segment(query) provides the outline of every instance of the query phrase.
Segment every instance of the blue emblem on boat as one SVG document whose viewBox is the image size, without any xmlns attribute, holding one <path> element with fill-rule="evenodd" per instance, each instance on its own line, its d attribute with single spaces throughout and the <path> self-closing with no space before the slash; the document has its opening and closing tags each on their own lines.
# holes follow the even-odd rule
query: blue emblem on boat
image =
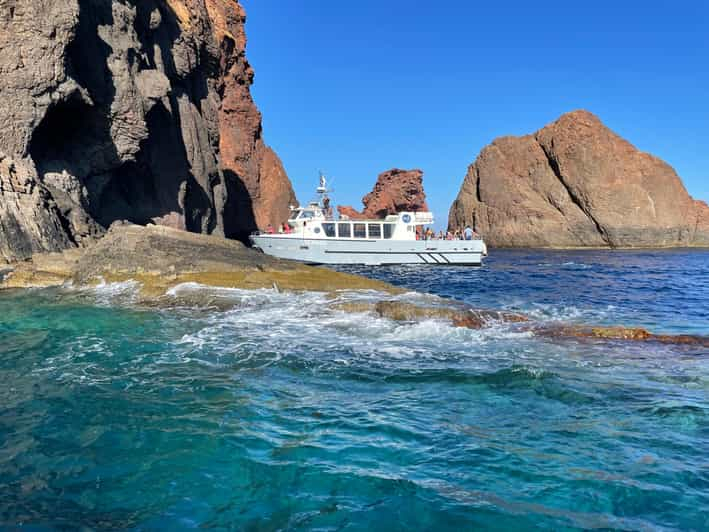
<svg viewBox="0 0 709 532">
<path fill-rule="evenodd" d="M 404 214 L 402 217 L 402 221 L 405 223 L 409 223 L 411 220 L 411 216 L 408 214 Z"/>
</svg>

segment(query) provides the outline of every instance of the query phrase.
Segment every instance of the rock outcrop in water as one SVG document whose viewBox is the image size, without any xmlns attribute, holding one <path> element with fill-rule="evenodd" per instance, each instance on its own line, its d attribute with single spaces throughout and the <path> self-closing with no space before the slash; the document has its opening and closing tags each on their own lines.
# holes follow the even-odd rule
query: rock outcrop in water
<svg viewBox="0 0 709 532">
<path fill-rule="evenodd" d="M 246 247 L 241 242 L 210 235 L 191 233 L 163 226 L 143 226 L 115 223 L 96 244 L 85 248 L 74 248 L 58 253 L 35 254 L 30 260 L 17 262 L 0 269 L 0 288 L 52 287 L 72 283 L 75 287 L 88 286 L 101 282 L 121 282 L 133 280 L 141 284 L 141 294 L 149 301 L 165 295 L 168 289 L 184 283 L 197 283 L 209 286 L 246 289 L 269 288 L 323 291 L 369 289 L 395 293 L 397 289 L 385 283 L 327 269 L 307 266 L 296 262 L 277 259 Z"/>
<path fill-rule="evenodd" d="M 452 326 L 476 330 L 497 327 L 504 325 L 512 327 L 516 332 L 532 334 L 536 336 L 553 339 L 566 339 L 633 342 L 644 342 L 703 347 L 709 347 L 709 337 L 693 335 L 672 335 L 654 334 L 642 328 L 615 326 L 596 326 L 574 325 L 559 323 L 543 323 L 535 322 L 526 316 L 517 313 L 473 308 L 462 303 L 441 298 L 434 298 L 424 304 L 399 300 L 384 300 L 373 303 L 364 301 L 334 303 L 331 308 L 356 313 L 370 313 L 399 322 L 417 323 L 435 319 L 449 322 Z"/>
<path fill-rule="evenodd" d="M 428 210 L 423 184 L 423 172 L 417 169 L 405 170 L 395 168 L 380 174 L 372 191 L 363 198 L 364 209 L 360 212 L 349 206 L 338 206 L 339 213 L 353 219 L 370 218 L 382 218 L 388 215 L 403 211 L 424 211 Z"/>
<path fill-rule="evenodd" d="M 454 229 L 470 225 L 484 236 L 489 245 L 501 247 L 664 247 L 709 245 L 709 208 L 705 203 L 692 199 L 672 167 L 652 155 L 642 152 L 604 126 L 597 117 L 585 110 L 567 114 L 533 134 L 521 137 L 501 137 L 483 149 L 475 162 L 469 168 L 458 196 L 450 209 L 449 226 Z"/>
<path fill-rule="evenodd" d="M 243 238 L 258 224 L 276 223 L 284 219 L 294 194 L 278 157 L 263 142 L 260 116 L 248 91 L 254 74 L 245 57 L 244 12 L 239 3 L 228 0 L 28 0 L 20 2 L 12 0 L 0 2 L 0 197 L 0 257 L 10 260 L 84 244 L 101 235 L 114 220 L 160 224 L 195 232 Z"/>
</svg>

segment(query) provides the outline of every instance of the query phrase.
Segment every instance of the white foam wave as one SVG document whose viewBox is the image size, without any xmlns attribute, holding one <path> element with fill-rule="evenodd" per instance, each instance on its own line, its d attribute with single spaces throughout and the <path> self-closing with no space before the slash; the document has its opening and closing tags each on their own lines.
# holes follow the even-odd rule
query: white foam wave
<svg viewBox="0 0 709 532">
<path fill-rule="evenodd" d="M 317 357 L 322 356 L 347 360 L 343 353 L 356 357 L 403 359 L 414 357 L 440 357 L 443 353 L 458 356 L 476 355 L 470 346 L 501 340 L 518 340 L 530 337 L 531 333 L 520 333 L 513 328 L 502 324 L 481 330 L 472 330 L 453 326 L 449 321 L 433 319 L 414 323 L 396 322 L 378 315 L 366 309 L 353 313 L 336 305 L 343 302 L 375 302 L 392 296 L 373 291 L 343 291 L 332 297 L 322 293 L 310 292 L 296 293 L 278 292 L 274 290 L 243 290 L 229 289 L 228 293 L 237 303 L 227 311 L 215 312 L 206 318 L 205 326 L 196 332 L 183 335 L 174 345 L 191 356 L 198 351 L 239 357 L 242 361 L 256 351 L 270 353 L 296 353 Z M 415 302 L 434 301 L 431 295 L 412 293 L 399 294 L 393 298 Z M 181 286 L 176 292 L 200 289 L 197 285 Z"/>
<path fill-rule="evenodd" d="M 592 264 L 584 263 L 580 263 L 572 261 L 568 261 L 563 263 L 551 262 L 544 262 L 536 264 L 538 267 L 547 268 L 553 268 L 574 269 L 582 270 L 594 268 Z"/>
<path fill-rule="evenodd" d="M 140 282 L 133 280 L 129 280 L 118 282 L 106 282 L 104 278 L 100 278 L 100 282 L 96 285 L 92 286 L 87 286 L 79 288 L 80 292 L 94 296 L 97 304 L 102 305 L 111 305 L 117 303 L 131 303 L 135 301 L 139 292 L 141 286 Z"/>
<path fill-rule="evenodd" d="M 504 309 L 508 311 L 521 313 L 536 321 L 549 322 L 570 322 L 601 323 L 612 319 L 617 311 L 617 307 L 613 305 L 587 307 L 563 304 L 541 303 L 530 303 L 519 300 L 515 300 L 502 305 Z"/>
</svg>

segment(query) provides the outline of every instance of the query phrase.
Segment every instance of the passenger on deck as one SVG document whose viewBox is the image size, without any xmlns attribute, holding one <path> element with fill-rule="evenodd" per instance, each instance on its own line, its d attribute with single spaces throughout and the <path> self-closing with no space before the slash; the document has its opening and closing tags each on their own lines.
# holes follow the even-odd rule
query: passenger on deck
<svg viewBox="0 0 709 532">
<path fill-rule="evenodd" d="M 278 228 L 278 232 L 279 234 L 283 234 L 284 232 L 283 224 L 279 224 Z"/>
<path fill-rule="evenodd" d="M 446 234 L 446 240 L 453 240 L 453 234 L 449 229 Z"/>
<path fill-rule="evenodd" d="M 290 234 L 292 231 L 291 227 L 288 223 L 284 223 L 284 230 L 285 234 Z"/>
<path fill-rule="evenodd" d="M 469 227 L 471 226 L 466 226 L 466 227 L 464 230 L 464 236 L 465 240 L 472 240 L 473 238 L 473 230 Z"/>
<path fill-rule="evenodd" d="M 274 230 L 273 226 L 269 223 L 267 226 L 266 231 L 266 233 L 270 234 L 274 234 Z"/>
</svg>

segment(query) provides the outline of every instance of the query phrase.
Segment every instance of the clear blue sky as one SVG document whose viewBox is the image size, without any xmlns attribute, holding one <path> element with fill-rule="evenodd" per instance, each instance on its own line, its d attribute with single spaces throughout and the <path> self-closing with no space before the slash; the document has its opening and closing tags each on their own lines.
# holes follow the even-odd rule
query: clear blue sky
<svg viewBox="0 0 709 532">
<path fill-rule="evenodd" d="M 663 158 L 677 170 L 692 196 L 709 201 L 709 1 L 606 1 L 484 2 L 445 0 L 424 3 L 413 0 L 243 0 L 247 13 L 248 57 L 256 73 L 253 95 L 264 117 L 264 137 L 281 157 L 301 202 L 311 199 L 319 168 L 335 177 L 335 203 L 361 207 L 361 197 L 370 190 L 378 173 L 393 167 L 421 168 L 430 205 L 442 227 L 465 173 L 483 147 L 500 135 L 531 133 L 566 112 L 583 107 L 597 114 L 607 125 L 641 149 Z"/>
</svg>

